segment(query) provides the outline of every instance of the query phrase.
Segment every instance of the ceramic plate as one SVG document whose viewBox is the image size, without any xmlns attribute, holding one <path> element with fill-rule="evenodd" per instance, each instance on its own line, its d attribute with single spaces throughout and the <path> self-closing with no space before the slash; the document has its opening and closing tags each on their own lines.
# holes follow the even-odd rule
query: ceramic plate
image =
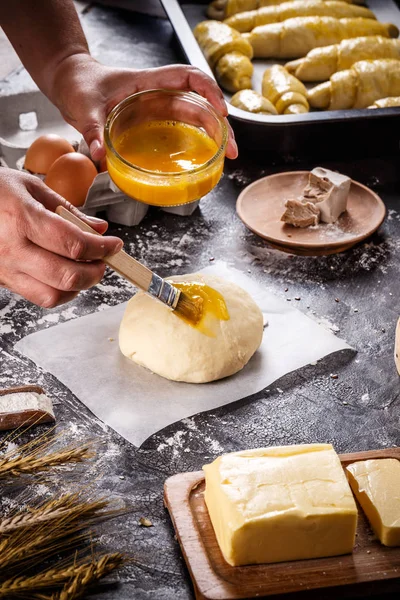
<svg viewBox="0 0 400 600">
<path fill-rule="evenodd" d="M 303 255 L 326 255 L 341 252 L 350 248 L 368 237 L 379 228 L 385 217 L 386 211 L 384 203 L 378 195 L 364 185 L 353 181 L 351 185 L 346 212 L 342 214 L 337 222 L 333 224 L 320 223 L 316 227 L 298 228 L 284 223 L 280 220 L 285 208 L 285 201 L 300 196 L 308 181 L 309 171 L 297 171 L 271 175 L 253 182 L 242 191 L 237 200 L 237 212 L 242 221 L 251 231 L 265 239 L 274 247 L 289 253 Z"/>
</svg>

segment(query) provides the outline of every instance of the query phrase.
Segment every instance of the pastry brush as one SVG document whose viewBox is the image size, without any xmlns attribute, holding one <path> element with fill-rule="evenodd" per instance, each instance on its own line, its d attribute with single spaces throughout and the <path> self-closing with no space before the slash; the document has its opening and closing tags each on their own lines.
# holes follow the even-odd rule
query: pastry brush
<svg viewBox="0 0 400 600">
<path fill-rule="evenodd" d="M 183 292 L 175 287 L 169 282 L 163 279 L 145 266 L 122 250 L 111 256 L 103 258 L 103 262 L 114 270 L 130 282 L 174 310 L 176 314 L 180 316 L 194 324 L 198 323 L 202 315 L 202 303 L 200 299 L 196 302 Z M 63 218 L 78 227 L 83 231 L 101 235 L 74 214 L 61 206 L 56 207 L 56 213 Z"/>
</svg>

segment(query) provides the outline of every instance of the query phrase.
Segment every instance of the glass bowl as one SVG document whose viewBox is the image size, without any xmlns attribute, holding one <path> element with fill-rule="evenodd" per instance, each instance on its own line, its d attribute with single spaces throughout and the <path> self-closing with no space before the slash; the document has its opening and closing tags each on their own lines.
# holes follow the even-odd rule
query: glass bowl
<svg viewBox="0 0 400 600">
<path fill-rule="evenodd" d="M 107 164 L 109 174 L 114 183 L 127 195 L 146 204 L 160 206 L 176 206 L 196 201 L 208 193 L 218 182 L 222 174 L 228 135 L 227 127 L 224 120 L 207 101 L 195 93 L 171 90 L 157 89 L 137 93 L 120 102 L 109 114 L 105 128 L 105 137 Z M 175 132 L 185 132 L 173 140 L 175 152 L 171 156 L 183 153 L 186 158 L 201 137 L 208 145 L 208 157 L 204 163 L 193 164 L 188 160 L 182 160 L 181 170 L 164 170 L 158 167 L 157 158 L 154 154 L 156 168 L 151 169 L 135 164 L 135 160 L 129 159 L 129 144 L 140 151 L 143 139 L 140 135 L 131 139 L 125 137 L 139 131 L 144 131 L 160 123 L 168 126 L 177 125 Z M 185 139 L 185 148 L 181 153 L 183 141 L 179 138 Z"/>
</svg>

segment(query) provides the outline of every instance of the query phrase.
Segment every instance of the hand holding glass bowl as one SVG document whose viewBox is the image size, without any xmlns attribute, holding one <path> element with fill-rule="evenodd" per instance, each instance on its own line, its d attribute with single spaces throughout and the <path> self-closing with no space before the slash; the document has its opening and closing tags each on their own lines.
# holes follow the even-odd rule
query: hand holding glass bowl
<svg viewBox="0 0 400 600">
<path fill-rule="evenodd" d="M 112 180 L 127 195 L 146 204 L 160 206 L 175 206 L 189 203 L 199 199 L 208 193 L 218 182 L 222 174 L 228 135 L 227 125 L 224 120 L 207 101 L 197 94 L 190 92 L 163 90 L 151 90 L 137 93 L 120 102 L 109 114 L 105 128 L 105 139 L 108 171 Z"/>
</svg>

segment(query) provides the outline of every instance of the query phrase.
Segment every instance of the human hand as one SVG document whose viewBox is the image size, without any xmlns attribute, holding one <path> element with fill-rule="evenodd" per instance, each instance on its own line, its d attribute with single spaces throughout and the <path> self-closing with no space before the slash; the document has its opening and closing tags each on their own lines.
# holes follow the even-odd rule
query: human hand
<svg viewBox="0 0 400 600">
<path fill-rule="evenodd" d="M 78 54 L 65 59 L 59 67 L 54 79 L 54 91 L 52 98 L 66 121 L 76 128 L 84 137 L 90 149 L 93 160 L 101 160 L 105 154 L 103 131 L 107 116 L 114 106 L 129 95 L 141 91 L 158 88 L 194 91 L 205 97 L 220 114 L 227 117 L 227 108 L 221 90 L 213 79 L 195 67 L 183 65 L 174 65 L 151 69 L 138 70 L 110 68 L 100 64 L 87 54 Z M 227 121 L 229 137 L 226 153 L 228 158 L 236 158 L 238 153 L 232 129 Z"/>
<path fill-rule="evenodd" d="M 0 168 L 0 285 L 23 296 L 30 301 L 45 308 L 51 308 L 71 300 L 83 289 L 87 289 L 99 282 L 104 274 L 105 266 L 101 259 L 117 252 L 122 248 L 122 241 L 115 237 L 104 237 L 84 232 L 54 213 L 57 206 L 62 205 L 84 220 L 99 233 L 104 233 L 107 228 L 107 222 L 83 214 L 54 192 L 36 177 L 10 169 Z"/>
</svg>

